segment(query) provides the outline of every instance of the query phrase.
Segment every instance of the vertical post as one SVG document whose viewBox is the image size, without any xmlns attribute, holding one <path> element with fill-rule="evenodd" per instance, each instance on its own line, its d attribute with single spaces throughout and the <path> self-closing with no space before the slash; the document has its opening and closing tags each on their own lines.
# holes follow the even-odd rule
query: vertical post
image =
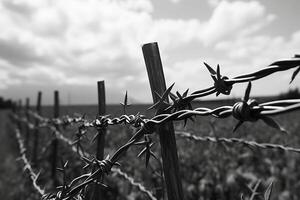
<svg viewBox="0 0 300 200">
<path fill-rule="evenodd" d="M 161 151 L 163 163 L 163 167 L 165 180 L 166 184 L 167 194 L 169 200 L 182 200 L 183 198 L 182 186 L 180 177 L 178 161 L 177 149 L 174 130 L 173 123 L 169 122 L 159 126 L 157 130 L 160 139 Z M 142 48 L 145 62 L 152 93 L 153 101 L 155 103 L 159 101 L 159 97 L 154 93 L 156 92 L 161 95 L 166 91 L 166 85 L 163 70 L 162 64 L 158 47 L 158 43 L 149 43 L 143 45 Z M 161 110 L 156 111 L 158 114 L 164 112 Z"/>
<path fill-rule="evenodd" d="M 19 99 L 18 104 L 18 109 L 17 110 L 19 115 L 23 114 L 22 113 L 22 101 L 23 100 Z"/>
<path fill-rule="evenodd" d="M 98 96 L 98 115 L 104 115 L 106 112 L 106 106 L 105 89 L 105 85 L 104 81 L 99 81 L 97 82 Z M 96 158 L 99 160 L 103 160 L 104 158 L 105 137 L 106 131 L 105 129 L 104 129 L 100 129 L 99 131 L 98 129 L 97 147 Z M 92 200 L 97 200 L 104 199 L 102 194 L 103 192 L 101 188 L 96 185 L 94 187 L 94 191 L 92 195 Z M 100 181 L 99 182 L 103 181 L 102 177 L 98 177 L 100 178 L 96 181 Z"/>
<path fill-rule="evenodd" d="M 30 99 L 28 98 L 26 98 L 26 102 L 25 113 L 26 120 L 29 122 L 30 120 L 29 113 Z M 30 130 L 28 125 L 26 125 L 26 130 L 25 134 L 26 132 L 25 139 L 25 146 L 28 150 L 29 147 L 28 147 L 30 135 Z"/>
<path fill-rule="evenodd" d="M 105 90 L 105 86 L 104 81 L 99 81 L 97 82 L 98 90 L 98 115 L 105 115 L 106 111 L 106 107 Z M 97 140 L 97 152 L 96 156 L 98 160 L 102 160 L 104 157 L 105 136 L 105 134 L 106 130 L 104 128 L 103 130 L 99 130 L 99 136 Z"/>
<path fill-rule="evenodd" d="M 33 166 L 37 167 L 38 164 L 37 159 L 38 146 L 39 138 L 39 130 L 36 128 L 34 131 L 33 149 L 32 158 Z M 42 92 L 40 91 L 38 92 L 37 101 L 36 110 L 37 114 L 41 115 L 41 106 Z M 37 119 L 35 119 L 35 126 L 38 126 L 39 122 L 39 120 Z"/>
<path fill-rule="evenodd" d="M 53 182 L 55 187 L 58 186 L 58 181 L 56 176 L 57 166 L 57 154 L 58 144 L 58 140 L 55 135 L 53 140 L 52 143 L 52 147 L 51 164 L 52 166 L 51 170 L 51 174 Z M 59 116 L 59 93 L 58 91 L 54 91 L 54 118 L 58 118 Z M 57 127 L 56 127 L 57 129 L 59 128 Z"/>
<path fill-rule="evenodd" d="M 18 102 L 17 110 L 17 114 L 20 118 L 22 114 L 22 102 L 21 98 Z M 17 123 L 18 128 L 22 134 L 22 124 L 20 120 L 18 120 Z"/>
</svg>

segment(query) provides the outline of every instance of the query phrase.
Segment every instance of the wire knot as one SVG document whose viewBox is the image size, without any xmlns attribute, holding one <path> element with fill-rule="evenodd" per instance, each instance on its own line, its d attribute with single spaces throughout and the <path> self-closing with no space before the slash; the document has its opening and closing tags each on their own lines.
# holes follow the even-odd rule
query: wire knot
<svg viewBox="0 0 300 200">
<path fill-rule="evenodd" d="M 254 106 L 259 106 L 256 100 L 251 99 L 246 102 L 247 101 L 238 102 L 233 105 L 232 114 L 235 118 L 241 121 L 249 121 L 253 122 L 258 120 L 259 119 L 259 115 L 261 111 L 261 109 L 253 109 Z"/>
<path fill-rule="evenodd" d="M 114 164 L 108 159 L 103 159 L 105 160 L 97 161 L 97 165 L 101 171 L 107 174 L 111 171 L 111 167 L 112 168 Z"/>
<path fill-rule="evenodd" d="M 206 63 L 204 63 L 206 67 L 209 71 L 214 82 L 214 87 L 216 91 L 216 96 L 220 95 L 218 94 L 222 94 L 229 95 L 230 93 L 232 88 L 232 84 L 227 83 L 225 80 L 228 80 L 228 77 L 226 76 L 222 76 L 220 72 L 220 67 L 221 66 L 217 65 L 217 69 L 216 71 L 210 66 Z"/>
<path fill-rule="evenodd" d="M 99 130 L 104 129 L 108 126 L 110 119 L 109 120 L 108 115 L 104 115 L 106 116 L 100 116 L 96 119 L 94 124 L 97 129 Z"/>
<path fill-rule="evenodd" d="M 220 92 L 222 94 L 229 95 L 232 89 L 232 85 L 227 83 L 228 82 L 224 81 L 230 79 L 226 76 L 221 76 L 221 78 L 220 79 L 216 79 L 216 82 L 215 80 L 214 84 L 215 89 L 219 95 Z"/>
</svg>

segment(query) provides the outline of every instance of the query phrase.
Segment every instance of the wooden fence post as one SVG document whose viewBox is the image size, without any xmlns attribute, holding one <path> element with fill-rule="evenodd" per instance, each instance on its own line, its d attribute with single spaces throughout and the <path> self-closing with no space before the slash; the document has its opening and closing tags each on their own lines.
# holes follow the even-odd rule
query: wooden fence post
<svg viewBox="0 0 300 200">
<path fill-rule="evenodd" d="M 105 85 L 104 81 L 99 81 L 97 82 L 98 96 L 98 115 L 101 116 L 101 115 L 105 115 L 106 111 L 106 106 L 105 89 Z M 96 158 L 99 160 L 103 160 L 104 158 L 105 137 L 106 132 L 105 128 L 100 130 L 98 130 L 97 147 Z M 104 199 L 103 196 L 103 189 L 96 184 L 94 186 L 92 197 L 91 199 L 93 200 L 97 200 Z M 103 180 L 100 176 L 98 180 L 99 182 L 103 181 Z"/>
<path fill-rule="evenodd" d="M 20 118 L 22 115 L 22 101 L 21 98 L 18 102 L 17 108 L 16 110 L 17 112 L 17 114 Z M 17 120 L 17 124 L 18 128 L 22 134 L 22 124 L 20 120 Z"/>
<path fill-rule="evenodd" d="M 182 187 L 179 170 L 177 150 L 174 129 L 172 121 L 167 123 L 159 126 L 157 130 L 160 139 L 161 151 L 163 163 L 163 167 L 165 180 L 166 184 L 167 194 L 169 200 L 183 200 L 183 196 Z M 166 85 L 163 70 L 162 64 L 157 43 L 150 43 L 142 45 L 142 48 L 145 62 L 152 93 L 153 100 L 154 104 L 160 100 L 158 96 L 154 93 L 156 92 L 161 96 L 166 90 Z M 158 109 L 158 113 L 162 113 L 162 111 Z"/>
<path fill-rule="evenodd" d="M 55 187 L 58 186 L 58 181 L 56 176 L 57 166 L 57 154 L 58 144 L 58 140 L 55 135 L 53 140 L 52 143 L 52 147 L 51 164 L 52 166 L 51 171 L 51 175 L 53 182 L 53 183 Z M 54 91 L 54 118 L 58 118 L 59 116 L 59 93 L 58 91 Z M 59 128 L 57 127 L 56 127 L 57 129 Z"/>
<path fill-rule="evenodd" d="M 29 123 L 30 121 L 29 111 L 30 107 L 29 109 L 30 105 L 30 99 L 28 98 L 26 98 L 25 114 L 26 119 Z M 27 149 L 28 151 L 29 145 L 28 147 L 30 136 L 30 131 L 29 126 L 26 125 L 25 140 L 25 146 Z"/>
<path fill-rule="evenodd" d="M 32 158 L 33 166 L 36 167 L 38 166 L 37 157 L 38 148 L 39 136 L 39 131 L 37 127 L 34 131 L 33 149 Z M 41 104 L 42 92 L 40 91 L 38 92 L 37 101 L 36 110 L 37 114 L 41 115 Z M 39 120 L 37 119 L 35 119 L 35 126 L 38 126 L 39 124 Z"/>
</svg>

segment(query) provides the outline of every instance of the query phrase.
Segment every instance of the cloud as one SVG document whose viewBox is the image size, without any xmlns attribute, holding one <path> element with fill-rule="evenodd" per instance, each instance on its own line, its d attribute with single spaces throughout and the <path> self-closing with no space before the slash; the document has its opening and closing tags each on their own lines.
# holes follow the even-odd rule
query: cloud
<svg viewBox="0 0 300 200">
<path fill-rule="evenodd" d="M 231 2 L 227 1 L 221 1 L 214 10 L 212 15 L 210 19 L 204 25 L 204 29 L 201 37 L 204 43 L 209 44 L 218 40 L 221 39 L 233 37 L 237 37 L 240 35 L 248 35 L 260 29 L 275 19 L 275 15 L 271 14 L 267 14 L 263 5 L 256 1 L 251 1 L 247 2 L 241 1 L 235 1 Z"/>
<path fill-rule="evenodd" d="M 90 0 L 84 1 L 78 0 L 48 1 L 2 0 L 0 4 L 0 26 L 4 27 L 0 33 L 0 52 L 1 80 L 5 80 L 2 89 L 14 86 L 36 85 L 41 87 L 46 84 L 59 87 L 88 86 L 94 85 L 97 80 L 106 79 L 116 83 L 107 84 L 107 89 L 122 93 L 126 89 L 131 89 L 137 93 L 140 99 L 145 99 L 141 93 L 147 85 L 147 81 L 143 58 L 140 45 L 149 42 L 158 41 L 164 59 L 169 65 L 170 76 L 175 79 L 186 73 L 185 70 L 179 70 L 178 66 L 184 66 L 193 65 L 189 71 L 196 74 L 200 73 L 196 67 L 196 61 L 182 60 L 173 63 L 171 56 L 172 51 L 180 51 L 189 44 L 195 43 L 202 48 L 212 48 L 218 43 L 217 48 L 219 52 L 226 43 L 220 44 L 222 40 L 230 41 L 234 38 L 243 38 L 255 33 L 267 25 L 274 19 L 274 15 L 267 14 L 263 5 L 256 1 L 221 1 L 215 6 L 211 16 L 207 21 L 195 18 L 191 19 L 157 18 L 153 17 L 154 8 L 150 0 L 124 0 L 120 1 L 110 0 Z M 194 75 L 192 81 L 198 77 Z M 176 75 L 178 71 L 182 73 Z"/>
<path fill-rule="evenodd" d="M 300 52 L 300 30 L 292 34 L 289 38 L 285 38 L 281 36 L 276 36 L 260 35 L 256 36 L 248 37 L 237 38 L 236 40 L 232 40 L 224 41 L 220 42 L 215 45 L 216 50 L 224 52 L 227 57 L 234 60 L 241 61 L 249 60 L 250 57 L 253 65 L 262 64 L 269 64 L 270 60 L 274 60 L 288 57 L 292 57 L 296 53 Z"/>
</svg>

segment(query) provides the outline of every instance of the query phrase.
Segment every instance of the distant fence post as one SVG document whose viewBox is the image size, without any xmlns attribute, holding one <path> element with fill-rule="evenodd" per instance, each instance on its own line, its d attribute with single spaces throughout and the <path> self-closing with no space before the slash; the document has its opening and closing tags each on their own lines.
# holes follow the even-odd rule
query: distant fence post
<svg viewBox="0 0 300 200">
<path fill-rule="evenodd" d="M 22 101 L 21 98 L 18 102 L 17 109 L 16 108 L 17 116 L 18 114 L 21 118 L 22 114 Z M 20 120 L 17 120 L 17 124 L 18 128 L 20 131 L 21 133 L 22 131 L 22 124 Z"/>
<path fill-rule="evenodd" d="M 106 106 L 105 89 L 105 85 L 104 81 L 99 81 L 97 82 L 98 96 L 98 115 L 104 115 L 106 112 Z M 104 158 L 105 137 L 106 131 L 105 129 L 104 129 L 100 129 L 98 130 L 97 147 L 96 158 L 99 160 L 103 160 Z M 97 200 L 104 199 L 103 196 L 103 191 L 96 183 L 94 186 L 92 197 L 91 199 L 93 200 Z M 100 176 L 98 180 L 99 182 L 103 181 L 103 180 Z"/>
<path fill-rule="evenodd" d="M 159 126 L 157 130 L 160 140 L 162 158 L 163 162 L 163 166 L 164 174 L 166 185 L 168 200 L 182 200 L 183 198 L 182 186 L 180 176 L 179 170 L 177 150 L 174 129 L 172 121 L 167 123 Z M 161 95 L 165 92 L 166 86 L 162 64 L 158 47 L 158 43 L 149 43 L 142 46 L 143 53 L 148 75 L 152 93 L 153 101 L 154 103 L 159 101 L 159 97 L 154 93 L 156 92 Z M 158 113 L 162 113 L 162 111 L 158 109 Z"/>
<path fill-rule="evenodd" d="M 30 107 L 29 109 L 30 105 L 30 99 L 28 98 L 26 98 L 25 114 L 26 119 L 29 123 L 30 121 L 29 111 Z M 25 139 L 25 146 L 27 149 L 27 151 L 29 147 L 28 147 L 30 136 L 30 130 L 29 126 L 26 126 L 26 130 L 25 134 L 26 132 Z"/>
<path fill-rule="evenodd" d="M 32 158 L 33 166 L 37 167 L 38 164 L 37 159 L 38 146 L 39 138 L 39 131 L 37 127 L 34 131 L 33 148 Z M 41 103 L 42 93 L 40 90 L 38 93 L 37 100 L 36 111 L 38 115 L 41 115 Z M 39 124 L 39 120 L 37 119 L 35 119 L 35 126 L 36 128 Z"/>
<path fill-rule="evenodd" d="M 58 181 L 56 176 L 57 166 L 57 154 L 58 144 L 58 140 L 55 135 L 53 140 L 52 143 L 52 147 L 51 164 L 52 165 L 51 172 L 51 176 L 55 187 L 58 186 Z M 59 93 L 58 91 L 54 91 L 54 118 L 58 118 L 59 116 Z M 57 126 L 56 128 L 58 128 Z"/>
</svg>

